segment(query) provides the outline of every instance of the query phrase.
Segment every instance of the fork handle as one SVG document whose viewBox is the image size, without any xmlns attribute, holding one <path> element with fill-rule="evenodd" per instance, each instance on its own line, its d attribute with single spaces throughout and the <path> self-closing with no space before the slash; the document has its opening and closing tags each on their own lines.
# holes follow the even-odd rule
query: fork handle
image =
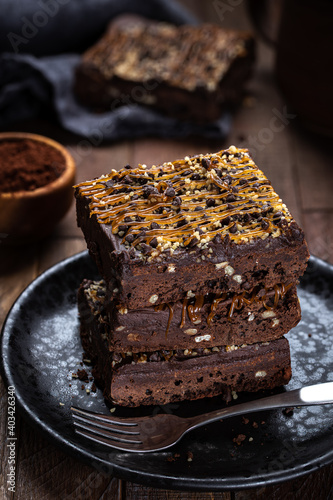
<svg viewBox="0 0 333 500">
<path fill-rule="evenodd" d="M 309 386 L 263 398 L 243 403 L 223 409 L 200 415 L 190 418 L 190 429 L 225 418 L 263 410 L 273 409 L 282 407 L 295 406 L 307 406 L 333 403 L 333 381 L 325 383 Z"/>
</svg>

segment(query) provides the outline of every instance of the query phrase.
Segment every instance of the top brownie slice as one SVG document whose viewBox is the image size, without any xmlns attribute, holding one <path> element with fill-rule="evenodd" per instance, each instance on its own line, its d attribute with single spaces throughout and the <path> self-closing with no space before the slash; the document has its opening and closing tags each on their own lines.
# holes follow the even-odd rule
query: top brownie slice
<svg viewBox="0 0 333 500">
<path fill-rule="evenodd" d="M 164 113 L 182 120 L 203 123 L 218 119 L 226 108 L 238 104 L 243 94 L 244 84 L 251 73 L 254 60 L 254 39 L 250 33 L 223 29 L 213 24 L 206 24 L 198 26 L 185 25 L 177 26 L 145 19 L 138 16 L 125 15 L 112 22 L 108 31 L 98 42 L 85 53 L 76 69 L 74 89 L 78 98 L 84 105 L 103 110 L 117 107 L 121 105 L 133 103 L 151 107 Z"/>
<path fill-rule="evenodd" d="M 149 168 L 145 164 L 132 169 L 129 165 L 122 169 L 76 186 L 77 220 L 85 236 L 88 248 L 102 275 L 113 291 L 114 297 L 124 308 L 133 309 L 176 301 L 199 294 L 249 291 L 256 286 L 273 287 L 278 283 L 295 283 L 304 272 L 309 255 L 303 232 L 292 217 L 286 206 L 275 192 L 267 178 L 250 157 L 248 151 L 233 146 L 217 153 L 189 157 Z"/>
</svg>

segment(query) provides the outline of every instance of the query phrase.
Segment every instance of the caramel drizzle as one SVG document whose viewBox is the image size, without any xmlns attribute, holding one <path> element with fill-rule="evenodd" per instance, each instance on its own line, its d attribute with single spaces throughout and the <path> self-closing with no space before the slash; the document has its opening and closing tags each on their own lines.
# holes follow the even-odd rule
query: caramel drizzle
<svg viewBox="0 0 333 500">
<path fill-rule="evenodd" d="M 126 226 L 126 235 L 120 235 L 124 244 L 136 247 L 145 241 L 148 245 L 156 238 L 158 243 L 156 246 L 157 254 L 169 247 L 187 246 L 203 239 L 207 242 L 219 233 L 223 239 L 226 235 L 237 243 L 246 238 L 262 238 L 279 229 L 275 222 L 275 213 L 279 212 L 289 222 L 291 217 L 288 211 L 272 188 L 268 180 L 249 157 L 246 150 L 237 149 L 238 158 L 226 150 L 215 154 L 185 159 L 165 164 L 161 167 L 155 166 L 147 170 L 140 165 L 136 169 L 115 171 L 94 181 L 86 181 L 76 186 L 80 195 L 90 198 L 90 207 L 91 215 L 95 214 L 99 223 L 111 225 L 112 233 L 118 234 L 122 225 Z M 238 215 L 265 214 L 260 222 L 250 216 L 248 221 L 237 222 L 237 231 L 231 230 L 235 223 L 232 217 Z M 154 187 L 156 191 L 145 197 L 145 186 Z M 175 195 L 167 196 L 167 187 L 173 187 Z M 211 199 L 215 206 L 206 207 L 207 199 Z M 126 239 L 130 233 L 134 238 L 129 244 Z M 152 229 L 150 223 L 157 223 L 160 227 Z M 192 179 L 193 174 L 199 174 L 199 178 Z M 145 228 L 145 233 L 141 236 L 142 228 Z M 233 156 L 230 163 L 229 155 Z"/>
<path fill-rule="evenodd" d="M 212 302 L 210 310 L 210 312 L 207 318 L 207 323 L 209 327 L 211 323 L 215 315 L 217 307 L 219 303 L 220 302 L 226 300 L 227 296 L 227 293 L 225 292 L 219 297 L 215 298 Z"/>
<path fill-rule="evenodd" d="M 183 301 L 182 305 L 182 309 L 181 318 L 180 328 L 183 328 L 185 324 L 186 319 L 186 315 L 188 300 L 186 297 Z"/>
<path fill-rule="evenodd" d="M 279 300 L 282 300 L 285 296 L 288 290 L 292 287 L 292 283 L 287 285 L 283 284 L 278 285 L 274 285 L 274 291 L 270 291 L 265 288 L 265 294 L 262 296 L 258 296 L 258 292 L 254 290 L 250 296 L 251 297 L 247 297 L 247 292 L 234 296 L 231 301 L 231 305 L 228 314 L 228 319 L 231 319 L 235 310 L 239 310 L 246 305 L 250 305 L 254 303 L 262 303 L 264 307 L 268 310 L 273 310 L 277 307 Z M 268 306 L 266 302 L 269 297 L 274 295 L 274 300 L 273 307 Z"/>
<path fill-rule="evenodd" d="M 168 321 L 165 333 L 165 338 L 167 338 L 167 337 L 174 312 L 173 309 L 173 304 L 171 303 L 165 303 L 157 305 L 154 308 L 155 311 L 158 311 L 165 310 L 166 307 L 168 307 L 169 311 Z"/>
<path fill-rule="evenodd" d="M 190 304 L 187 306 L 187 310 L 189 318 L 192 323 L 195 323 L 201 320 L 200 315 L 201 317 L 201 310 L 204 303 L 204 295 L 197 295 L 195 301 L 194 305 Z"/>
<path fill-rule="evenodd" d="M 206 321 L 209 327 L 216 313 L 218 304 L 222 301 L 227 305 L 231 304 L 228 313 L 228 319 L 230 321 L 235 311 L 241 309 L 246 305 L 248 306 L 254 303 L 260 303 L 268 310 L 272 310 L 276 309 L 280 300 L 283 300 L 288 291 L 293 286 L 293 282 L 286 285 L 282 284 L 274 285 L 274 289 L 270 290 L 264 289 L 265 293 L 262 295 L 258 295 L 262 290 L 255 289 L 251 292 L 244 291 L 240 294 L 236 294 L 231 298 L 227 299 L 227 293 L 225 292 L 219 296 L 216 296 L 211 302 L 209 314 Z M 205 295 L 199 295 L 195 297 L 194 304 L 188 304 L 189 299 L 185 298 L 182 303 L 182 307 L 180 327 L 181 328 L 185 327 L 186 317 L 186 311 L 190 321 L 195 324 L 201 321 L 202 308 L 205 301 Z M 159 311 L 164 310 L 167 306 L 169 309 L 169 314 L 166 332 L 166 338 L 168 333 L 174 312 L 174 303 L 164 303 L 159 305 L 155 306 L 155 311 Z M 273 305 L 271 306 L 267 305 L 267 300 L 274 295 Z"/>
</svg>

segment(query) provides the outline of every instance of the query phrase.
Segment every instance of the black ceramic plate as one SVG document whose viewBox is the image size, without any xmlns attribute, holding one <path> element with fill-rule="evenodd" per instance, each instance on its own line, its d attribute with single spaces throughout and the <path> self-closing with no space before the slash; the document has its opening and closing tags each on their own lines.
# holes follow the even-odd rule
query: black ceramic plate
<svg viewBox="0 0 333 500">
<path fill-rule="evenodd" d="M 127 453 L 100 447 L 75 434 L 70 411 L 71 405 L 102 412 L 109 413 L 100 391 L 88 395 L 85 389 L 91 387 L 92 382 L 86 383 L 72 378 L 71 374 L 81 368 L 82 350 L 79 338 L 76 299 L 76 291 L 83 277 L 96 278 L 98 274 L 88 255 L 84 252 L 59 263 L 32 282 L 15 303 L 8 316 L 3 329 L 2 346 L 3 375 L 7 384 L 15 387 L 17 403 L 25 417 L 64 450 L 103 471 L 134 482 L 170 489 L 207 490 L 237 489 L 272 484 L 308 473 L 333 461 L 333 405 L 298 408 L 289 416 L 279 410 L 254 414 L 247 423 L 240 417 L 215 423 L 188 434 L 174 447 L 166 451 L 144 454 Z M 291 346 L 293 377 L 286 390 L 306 385 L 333 380 L 332 365 L 333 267 L 312 257 L 309 266 L 299 288 L 303 317 L 301 322 L 288 336 Z M 144 412 L 172 412 L 183 415 L 197 413 L 224 406 L 219 397 L 194 403 L 148 408 Z M 129 416 L 143 411 L 117 408 L 115 415 Z M 232 439 L 241 434 L 246 435 L 245 440 L 238 446 Z M 245 399 L 246 395 L 240 395 L 236 403 Z M 193 455 L 192 461 L 188 461 L 188 451 Z"/>
</svg>

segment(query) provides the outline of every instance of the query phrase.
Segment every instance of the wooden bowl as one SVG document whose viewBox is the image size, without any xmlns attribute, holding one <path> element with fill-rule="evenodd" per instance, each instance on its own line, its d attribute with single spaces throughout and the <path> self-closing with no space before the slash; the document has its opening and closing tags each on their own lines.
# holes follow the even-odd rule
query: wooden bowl
<svg viewBox="0 0 333 500">
<path fill-rule="evenodd" d="M 34 134 L 9 132 L 0 134 L 0 141 L 27 139 L 43 143 L 58 150 L 64 158 L 65 169 L 57 179 L 43 186 L 30 191 L 0 192 L 0 244 L 20 244 L 31 243 L 45 237 L 51 233 L 54 227 L 67 212 L 73 201 L 73 186 L 75 182 L 76 167 L 73 158 L 63 146 L 52 139 Z"/>
</svg>

